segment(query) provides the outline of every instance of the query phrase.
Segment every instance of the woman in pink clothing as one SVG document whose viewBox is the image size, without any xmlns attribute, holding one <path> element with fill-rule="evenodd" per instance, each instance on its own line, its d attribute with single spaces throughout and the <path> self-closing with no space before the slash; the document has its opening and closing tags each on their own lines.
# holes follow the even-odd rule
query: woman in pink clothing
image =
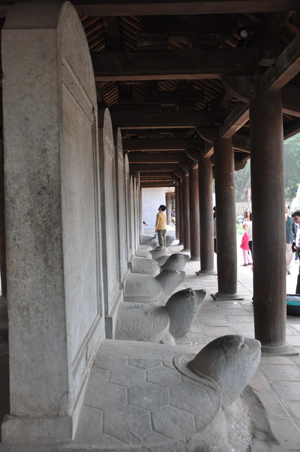
<svg viewBox="0 0 300 452">
<path fill-rule="evenodd" d="M 249 247 L 249 237 L 246 231 L 245 231 L 242 237 L 240 247 L 243 251 L 243 254 L 244 262 L 243 266 L 251 265 L 251 261 L 248 253 L 250 248 Z M 243 225 L 243 229 L 245 230 L 246 229 L 246 225 Z"/>
</svg>

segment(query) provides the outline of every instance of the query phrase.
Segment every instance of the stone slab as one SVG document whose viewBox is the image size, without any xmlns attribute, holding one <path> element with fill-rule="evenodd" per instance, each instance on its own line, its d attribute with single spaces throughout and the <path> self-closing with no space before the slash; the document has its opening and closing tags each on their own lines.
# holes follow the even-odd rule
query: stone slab
<svg viewBox="0 0 300 452">
<path fill-rule="evenodd" d="M 155 260 L 151 259 L 144 258 L 138 257 L 134 257 L 132 261 L 132 272 L 135 273 L 140 273 L 150 275 L 154 277 L 158 275 L 159 274 L 161 270 L 158 264 Z"/>
<path fill-rule="evenodd" d="M 122 303 L 119 308 L 118 313 L 116 329 L 115 339 L 122 340 L 129 340 L 153 342 L 160 342 L 168 332 L 170 323 L 169 316 L 165 309 L 162 307 L 156 307 L 151 305 L 136 303 Z"/>
</svg>

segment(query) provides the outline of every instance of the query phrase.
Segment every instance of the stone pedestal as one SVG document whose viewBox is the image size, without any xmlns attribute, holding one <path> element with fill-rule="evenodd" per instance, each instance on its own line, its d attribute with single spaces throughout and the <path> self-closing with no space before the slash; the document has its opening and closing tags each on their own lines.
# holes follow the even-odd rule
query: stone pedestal
<svg viewBox="0 0 300 452">
<path fill-rule="evenodd" d="M 6 442 L 43 440 L 56 441 L 71 439 L 74 435 L 90 368 L 104 331 L 102 304 L 99 237 L 100 222 L 96 92 L 92 66 L 85 35 L 76 11 L 70 3 L 50 2 L 24 2 L 15 4 L 8 14 L 2 34 L 2 46 L 6 208 L 10 381 L 10 413 L 2 425 L 2 440 Z"/>
</svg>

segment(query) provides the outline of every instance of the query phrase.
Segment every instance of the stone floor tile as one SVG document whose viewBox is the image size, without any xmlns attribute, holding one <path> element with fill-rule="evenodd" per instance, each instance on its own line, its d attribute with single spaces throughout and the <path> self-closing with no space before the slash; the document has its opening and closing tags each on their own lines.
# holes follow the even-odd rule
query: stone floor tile
<svg viewBox="0 0 300 452">
<path fill-rule="evenodd" d="M 249 386 L 255 390 L 256 391 L 263 392 L 267 392 L 271 391 L 271 389 L 269 385 L 265 379 L 263 377 L 259 371 L 257 371 L 250 381 Z"/>
<path fill-rule="evenodd" d="M 281 446 L 289 450 L 294 449 L 299 450 L 300 446 L 300 431 L 296 425 L 293 421 L 289 419 L 283 420 L 284 419 L 276 420 L 270 419 L 270 425 L 273 433 L 279 442 Z"/>
<path fill-rule="evenodd" d="M 240 307 L 241 308 L 236 309 L 228 308 L 223 308 L 222 311 L 223 315 L 227 317 L 230 316 L 240 316 L 247 315 L 248 317 L 248 312 L 246 312 L 246 310 Z"/>
<path fill-rule="evenodd" d="M 231 335 L 236 333 L 232 327 L 220 327 L 216 328 L 212 327 L 209 328 L 204 328 L 204 332 L 207 336 L 211 337 L 212 336 L 214 337 L 218 335 L 220 336 L 227 335 Z"/>
<path fill-rule="evenodd" d="M 289 364 L 294 364 L 293 360 L 291 358 L 284 356 L 274 356 L 266 354 L 264 354 L 261 358 L 261 364 L 278 364 L 282 365 Z"/>
<path fill-rule="evenodd" d="M 227 318 L 229 322 L 234 323 L 252 323 L 253 325 L 253 316 L 248 315 L 238 316 L 227 315 L 226 318 Z"/>
<path fill-rule="evenodd" d="M 202 321 L 203 326 L 210 327 L 218 327 L 227 326 L 227 327 L 231 326 L 229 322 L 225 319 L 220 318 L 218 319 L 203 318 Z"/>
<path fill-rule="evenodd" d="M 257 392 L 257 394 L 265 409 L 271 414 L 278 417 L 287 417 L 288 415 L 287 411 L 283 405 L 275 395 L 274 393 L 270 392 Z"/>
<path fill-rule="evenodd" d="M 289 410 L 292 414 L 293 416 L 300 420 L 300 401 L 296 401 L 292 402 L 288 402 L 286 405 Z"/>
<path fill-rule="evenodd" d="M 287 334 L 286 340 L 289 344 L 293 346 L 298 346 L 299 348 L 300 344 L 300 335 L 298 336 L 288 336 Z"/>
<path fill-rule="evenodd" d="M 288 401 L 300 401 L 300 382 L 287 381 L 281 381 L 277 382 L 272 382 L 272 387 L 280 398 L 285 402 Z"/>
<path fill-rule="evenodd" d="M 294 365 L 287 365 L 289 364 L 282 365 L 274 364 L 276 365 L 269 364 L 265 364 L 267 365 L 262 365 L 260 366 L 260 370 L 265 374 L 268 379 L 273 381 L 282 380 L 298 380 L 300 383 L 300 370 L 298 366 Z"/>
</svg>

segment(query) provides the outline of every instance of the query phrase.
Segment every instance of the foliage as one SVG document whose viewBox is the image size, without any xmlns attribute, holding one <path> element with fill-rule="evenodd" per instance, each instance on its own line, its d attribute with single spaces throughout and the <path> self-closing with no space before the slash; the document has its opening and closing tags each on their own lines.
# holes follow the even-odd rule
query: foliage
<svg viewBox="0 0 300 452">
<path fill-rule="evenodd" d="M 237 224 L 236 227 L 236 231 L 238 235 L 243 235 L 245 231 L 244 232 L 243 225 L 241 224 Z"/>
<path fill-rule="evenodd" d="M 235 183 L 236 201 L 243 201 L 248 199 L 248 188 L 251 188 L 250 175 L 250 162 L 247 162 L 245 167 L 241 170 L 235 172 Z"/>
<path fill-rule="evenodd" d="M 284 156 L 285 178 L 285 194 L 286 198 L 294 198 L 296 195 L 297 189 L 300 182 L 300 134 L 297 134 L 284 142 Z"/>
</svg>

